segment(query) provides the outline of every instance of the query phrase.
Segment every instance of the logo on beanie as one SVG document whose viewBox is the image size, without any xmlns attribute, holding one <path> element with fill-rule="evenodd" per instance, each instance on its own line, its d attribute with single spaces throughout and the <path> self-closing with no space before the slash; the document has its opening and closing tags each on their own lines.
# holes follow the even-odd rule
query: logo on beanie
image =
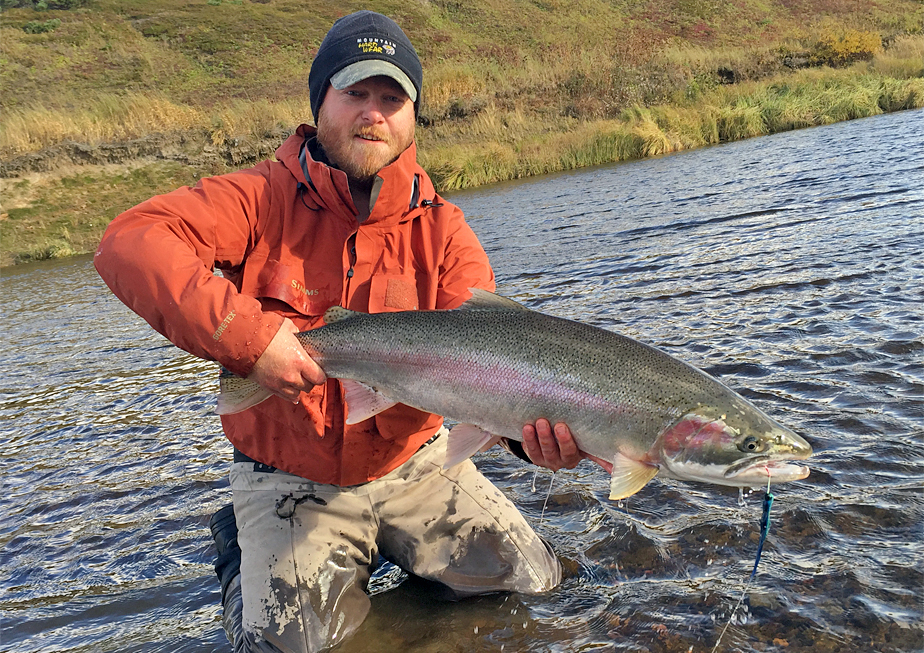
<svg viewBox="0 0 924 653">
<path fill-rule="evenodd" d="M 364 53 L 369 54 L 373 53 L 380 54 L 384 53 L 390 55 L 396 55 L 395 43 L 386 39 L 374 38 L 357 38 L 357 47 Z"/>
</svg>

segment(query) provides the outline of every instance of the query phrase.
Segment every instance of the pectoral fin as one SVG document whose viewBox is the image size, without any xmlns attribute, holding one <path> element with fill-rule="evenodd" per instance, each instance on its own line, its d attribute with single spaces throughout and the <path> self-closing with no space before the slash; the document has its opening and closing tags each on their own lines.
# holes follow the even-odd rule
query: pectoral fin
<svg viewBox="0 0 924 653">
<path fill-rule="evenodd" d="M 494 435 L 472 424 L 459 424 L 451 429 L 448 436 L 447 453 L 443 468 L 447 469 L 463 461 L 479 451 L 495 439 Z"/>
<path fill-rule="evenodd" d="M 659 471 L 658 467 L 640 462 L 630 458 L 618 452 L 614 458 L 613 464 L 609 500 L 620 500 L 628 497 L 636 493 L 644 487 Z"/>
<path fill-rule="evenodd" d="M 347 416 L 346 423 L 351 425 L 364 421 L 393 406 L 397 403 L 371 387 L 356 381 L 348 380 L 340 380 L 344 391 L 344 400 L 347 405 Z"/>
</svg>

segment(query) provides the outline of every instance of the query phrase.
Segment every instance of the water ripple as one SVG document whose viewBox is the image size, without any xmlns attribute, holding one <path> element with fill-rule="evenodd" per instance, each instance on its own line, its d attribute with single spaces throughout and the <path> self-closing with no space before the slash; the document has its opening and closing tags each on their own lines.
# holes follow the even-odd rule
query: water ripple
<svg viewBox="0 0 924 653">
<path fill-rule="evenodd" d="M 815 448 L 809 479 L 779 486 L 761 566 L 740 610 L 732 615 L 754 561 L 760 495 L 712 486 L 657 479 L 625 502 L 609 502 L 607 474 L 589 464 L 553 475 L 494 451 L 479 455 L 478 466 L 516 503 L 561 557 L 566 575 L 561 588 L 542 596 L 491 596 L 445 605 L 413 589 L 399 569 L 385 565 L 372 577 L 372 614 L 345 651 L 708 651 L 730 619 L 725 651 L 918 651 L 924 638 L 922 606 L 924 539 L 924 336 L 924 143 L 918 111 L 804 130 L 671 156 L 462 192 L 453 198 L 465 211 L 494 263 L 500 291 L 538 309 L 603 326 L 646 341 L 709 371 L 810 440 Z M 84 258 L 4 270 L 4 330 L 0 414 L 8 426 L 0 436 L 7 462 L 0 501 L 0 572 L 4 651 L 147 651 L 192 652 L 225 650 L 207 518 L 229 498 L 226 476 L 230 448 L 212 411 L 216 368 L 177 351 L 111 296 Z"/>
</svg>

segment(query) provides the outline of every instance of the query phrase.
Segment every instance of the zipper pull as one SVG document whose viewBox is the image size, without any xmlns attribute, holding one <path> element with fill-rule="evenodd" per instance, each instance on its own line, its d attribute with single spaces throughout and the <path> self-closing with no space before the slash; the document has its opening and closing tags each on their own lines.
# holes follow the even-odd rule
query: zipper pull
<svg viewBox="0 0 924 653">
<path fill-rule="evenodd" d="M 354 274 L 354 267 L 357 261 L 356 250 L 356 233 L 354 233 L 348 238 L 349 254 L 349 264 L 350 266 L 346 274 L 347 280 L 351 279 Z"/>
</svg>

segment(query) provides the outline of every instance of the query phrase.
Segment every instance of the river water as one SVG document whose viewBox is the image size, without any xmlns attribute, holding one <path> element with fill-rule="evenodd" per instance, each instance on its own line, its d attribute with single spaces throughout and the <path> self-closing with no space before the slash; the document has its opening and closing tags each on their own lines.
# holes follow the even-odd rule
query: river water
<svg viewBox="0 0 924 653">
<path fill-rule="evenodd" d="M 493 260 L 500 292 L 543 311 L 596 324 L 654 344 L 722 379 L 813 444 L 812 474 L 805 480 L 775 487 L 770 531 L 756 578 L 745 591 L 757 546 L 761 495 L 716 486 L 657 479 L 625 503 L 609 502 L 606 473 L 590 463 L 552 475 L 502 453 L 479 454 L 475 462 L 515 501 L 564 561 L 563 585 L 544 597 L 495 596 L 444 604 L 410 590 L 397 568 L 384 567 L 372 578 L 373 612 L 356 638 L 340 649 L 349 653 L 508 651 L 711 651 L 729 621 L 719 651 L 919 651 L 924 641 L 924 111 L 911 111 L 762 138 L 658 158 L 501 185 L 454 195 Z M 4 269 L 0 402 L 3 484 L 0 500 L 0 652 L 225 651 L 208 517 L 230 499 L 226 473 L 231 450 L 211 412 L 216 390 L 214 367 L 173 348 L 107 292 L 86 258 Z"/>
</svg>

